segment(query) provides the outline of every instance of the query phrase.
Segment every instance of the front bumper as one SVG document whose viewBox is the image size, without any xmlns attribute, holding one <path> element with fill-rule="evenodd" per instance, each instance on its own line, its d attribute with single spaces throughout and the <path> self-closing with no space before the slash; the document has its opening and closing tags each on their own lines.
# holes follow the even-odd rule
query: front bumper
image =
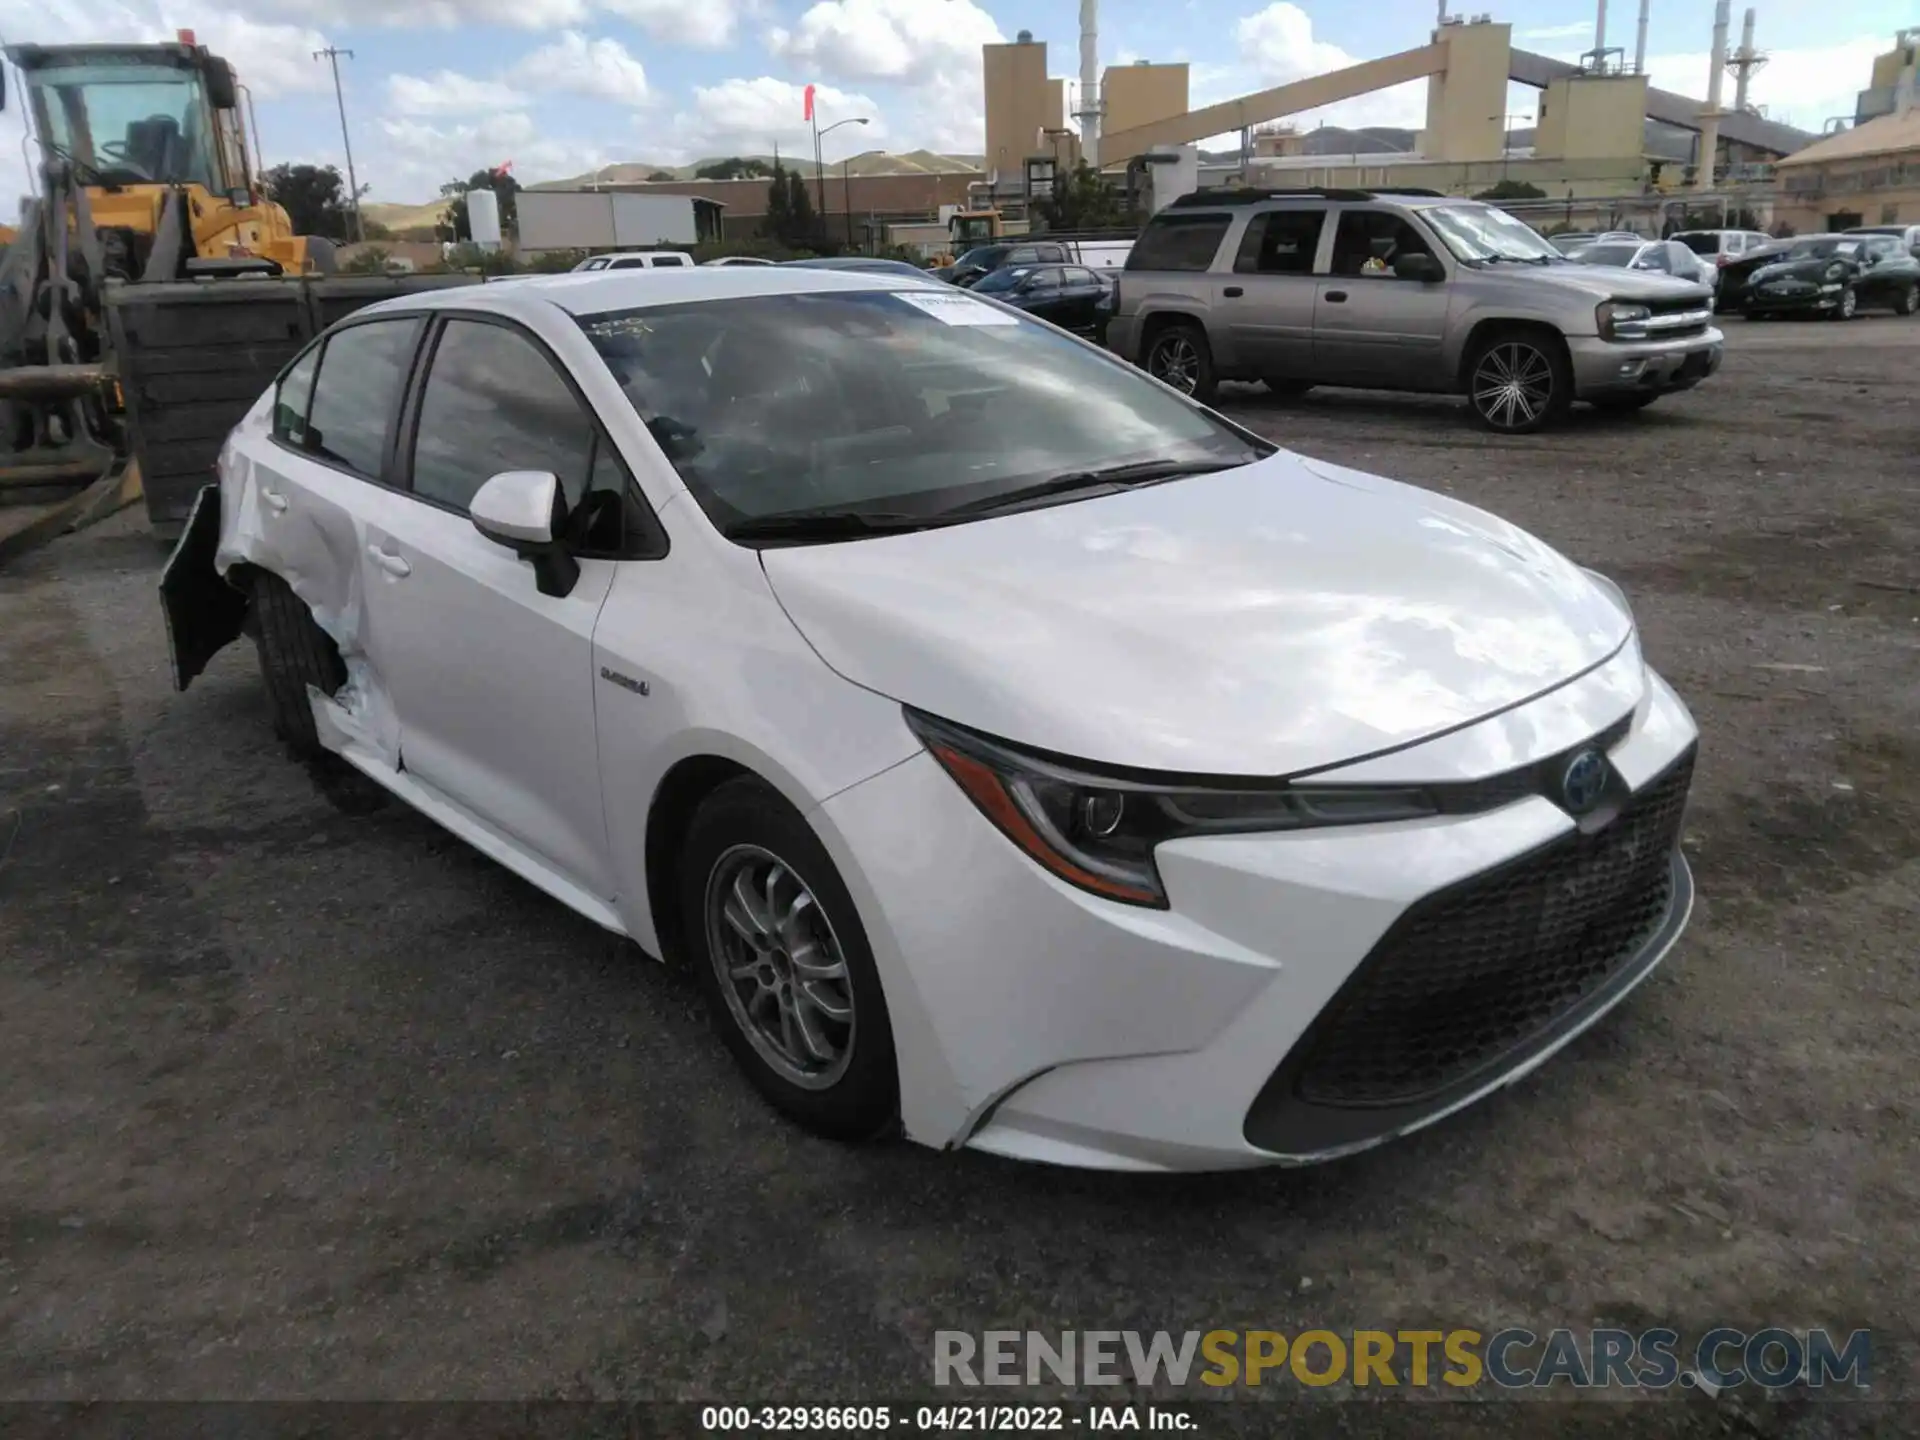
<svg viewBox="0 0 1920 1440">
<path fill-rule="evenodd" d="M 1744 313 L 1779 314 L 1812 313 L 1825 314 L 1836 313 L 1840 308 L 1844 287 L 1837 286 L 1827 291 L 1797 289 L 1785 292 L 1750 289 L 1744 298 L 1743 307 Z"/>
<path fill-rule="evenodd" d="M 1581 399 L 1624 393 L 1664 393 L 1691 388 L 1718 370 L 1723 357 L 1724 337 L 1720 329 L 1710 326 L 1702 332 L 1675 339 L 1619 342 L 1603 340 L 1596 336 L 1571 338 L 1568 343 L 1574 374 L 1576 396 Z"/>
<path fill-rule="evenodd" d="M 865 919 L 894 1020 L 905 1130 L 915 1140 L 1071 1165 L 1130 1170 L 1216 1169 L 1329 1159 L 1422 1127 L 1528 1072 L 1610 1009 L 1665 956 L 1687 921 L 1692 885 L 1677 849 L 1679 808 L 1655 838 L 1636 840 L 1636 864 L 1656 866 L 1667 886 L 1656 913 L 1585 983 L 1546 999 L 1464 1070 L 1416 1087 L 1354 1088 L 1352 1066 L 1378 1032 L 1380 1056 L 1406 1055 L 1430 1038 L 1354 1010 L 1356 992 L 1407 928 L 1461 887 L 1497 883 L 1507 866 L 1587 839 L 1561 808 L 1535 793 L 1483 813 L 1346 829 L 1188 839 L 1159 847 L 1170 911 L 1116 905 L 1067 886 L 1028 861 L 977 812 L 934 760 L 924 754 L 830 799 L 815 817 Z M 1475 779 L 1562 752 L 1606 730 L 1620 791 L 1639 797 L 1687 756 L 1697 734 L 1682 702 L 1632 653 L 1529 706 L 1350 771 L 1356 780 L 1391 767 L 1401 778 Z M 1499 982 L 1498 964 L 1418 998 L 1419 1007 L 1470 1003 L 1474 986 Z M 1361 1014 L 1327 1061 L 1329 1028 Z M 1299 1083 L 1310 1062 L 1319 1079 Z"/>
</svg>

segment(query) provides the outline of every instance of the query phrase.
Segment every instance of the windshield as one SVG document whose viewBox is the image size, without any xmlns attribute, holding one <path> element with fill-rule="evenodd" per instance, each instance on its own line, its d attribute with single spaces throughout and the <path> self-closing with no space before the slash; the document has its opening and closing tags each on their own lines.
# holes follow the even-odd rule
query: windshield
<svg viewBox="0 0 1920 1440">
<path fill-rule="evenodd" d="M 1428 206 L 1417 213 L 1436 230 L 1454 256 L 1465 261 L 1515 260 L 1544 261 L 1563 258 L 1558 250 L 1528 225 L 1504 211 L 1482 204 Z"/>
<path fill-rule="evenodd" d="M 1828 236 L 1824 237 L 1811 237 L 1793 244 L 1786 258 L 1794 259 L 1830 258 L 1836 256 L 1849 257 L 1857 255 L 1862 246 L 1860 240 Z"/>
<path fill-rule="evenodd" d="M 833 511 L 932 517 L 1064 474 L 1143 462 L 1246 464 L 1269 449 L 1119 363 L 1055 330 L 959 292 L 919 288 L 767 296 L 664 305 L 580 317 L 578 322 L 699 504 L 722 531 L 742 521 Z"/>
<path fill-rule="evenodd" d="M 954 263 L 954 269 L 973 268 L 990 269 L 1001 261 L 1008 252 L 1008 246 L 984 246 L 971 249 L 962 254 Z"/>
<path fill-rule="evenodd" d="M 34 112 L 42 136 L 58 153 L 83 169 L 82 181 L 125 184 L 147 183 L 194 184 L 220 191 L 208 133 L 207 106 L 198 72 L 125 61 L 51 66 L 27 72 Z"/>
<path fill-rule="evenodd" d="M 1642 248 L 1637 244 L 1602 243 L 1588 246 L 1582 249 L 1576 258 L 1583 264 L 1623 267 L 1629 266 Z"/>
</svg>

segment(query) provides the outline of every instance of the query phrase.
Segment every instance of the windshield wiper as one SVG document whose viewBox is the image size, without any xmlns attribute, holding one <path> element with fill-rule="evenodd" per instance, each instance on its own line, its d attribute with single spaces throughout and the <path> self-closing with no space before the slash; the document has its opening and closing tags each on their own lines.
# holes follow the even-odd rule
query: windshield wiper
<svg viewBox="0 0 1920 1440">
<path fill-rule="evenodd" d="M 965 503 L 942 512 L 946 516 L 976 515 L 1014 507 L 1053 495 L 1084 489 L 1139 484 L 1236 468 L 1261 458 L 1251 454 L 1244 459 L 1173 462 L 1160 460 L 1130 463 L 1080 471 L 1066 472 L 1032 484 Z"/>
<path fill-rule="evenodd" d="M 911 531 L 945 524 L 942 517 L 883 511 L 824 510 L 773 515 L 744 519 L 724 528 L 724 535 L 735 540 L 782 539 L 805 540 L 826 540 Z"/>
</svg>

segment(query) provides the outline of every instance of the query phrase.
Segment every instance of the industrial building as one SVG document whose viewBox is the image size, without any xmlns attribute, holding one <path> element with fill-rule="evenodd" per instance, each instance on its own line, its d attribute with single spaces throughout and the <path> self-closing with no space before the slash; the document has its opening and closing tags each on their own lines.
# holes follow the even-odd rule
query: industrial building
<svg viewBox="0 0 1920 1440">
<path fill-rule="evenodd" d="M 1838 230 L 1866 224 L 1920 224 L 1920 106 L 1916 106 L 1916 53 L 1920 30 L 1900 34 L 1894 50 L 1875 61 L 1872 87 L 1861 94 L 1863 109 L 1871 96 L 1875 113 L 1861 124 L 1836 132 L 1778 162 L 1776 215 L 1797 231 Z"/>
<path fill-rule="evenodd" d="M 1129 161 L 1224 136 L 1241 137 L 1231 178 L 1250 184 L 1356 186 L 1402 185 L 1471 194 L 1505 181 L 1530 184 L 1555 197 L 1636 197 L 1671 190 L 1703 194 L 1769 184 L 1772 163 L 1810 144 L 1816 136 L 1769 120 L 1746 104 L 1747 79 L 1765 60 L 1753 43 L 1754 11 L 1748 10 L 1739 48 L 1729 46 L 1729 0 L 1716 8 L 1709 94 L 1704 101 L 1651 87 L 1644 71 L 1647 0 L 1642 1 L 1634 56 L 1607 44 L 1605 8 L 1600 9 L 1593 48 L 1577 66 L 1512 47 L 1511 27 L 1488 16 L 1443 16 L 1421 46 L 1194 110 L 1188 107 L 1186 65 L 1129 65 L 1097 71 L 1097 0 L 1083 0 L 1079 88 L 1072 114 L 1080 123 L 1078 137 L 1066 129 L 1065 82 L 1048 74 L 1046 45 L 1024 31 L 1016 42 L 985 49 L 986 172 L 995 195 L 1011 200 L 1029 193 L 1028 173 L 1043 174 L 1084 151 L 1104 172 L 1119 173 Z M 1427 85 L 1426 121 L 1411 152 L 1316 154 L 1275 122 L 1416 79 Z M 1513 81 L 1542 92 L 1530 145 L 1514 146 L 1507 128 L 1507 88 Z M 1648 124 L 1691 138 L 1678 154 L 1649 150 Z M 1734 74 L 1732 105 L 1722 103 L 1726 72 Z"/>
</svg>

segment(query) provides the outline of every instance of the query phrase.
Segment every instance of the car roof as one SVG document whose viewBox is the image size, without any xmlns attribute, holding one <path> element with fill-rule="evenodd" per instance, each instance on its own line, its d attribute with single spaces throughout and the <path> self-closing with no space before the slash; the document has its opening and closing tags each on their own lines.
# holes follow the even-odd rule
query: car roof
<svg viewBox="0 0 1920 1440">
<path fill-rule="evenodd" d="M 781 295 L 946 287 L 940 281 L 893 273 L 778 266 L 684 267 L 664 275 L 651 269 L 609 270 L 528 276 L 515 285 L 454 286 L 396 296 L 355 312 L 356 316 L 383 312 L 464 309 L 522 315 L 547 306 L 575 316 L 685 302 Z"/>
</svg>

